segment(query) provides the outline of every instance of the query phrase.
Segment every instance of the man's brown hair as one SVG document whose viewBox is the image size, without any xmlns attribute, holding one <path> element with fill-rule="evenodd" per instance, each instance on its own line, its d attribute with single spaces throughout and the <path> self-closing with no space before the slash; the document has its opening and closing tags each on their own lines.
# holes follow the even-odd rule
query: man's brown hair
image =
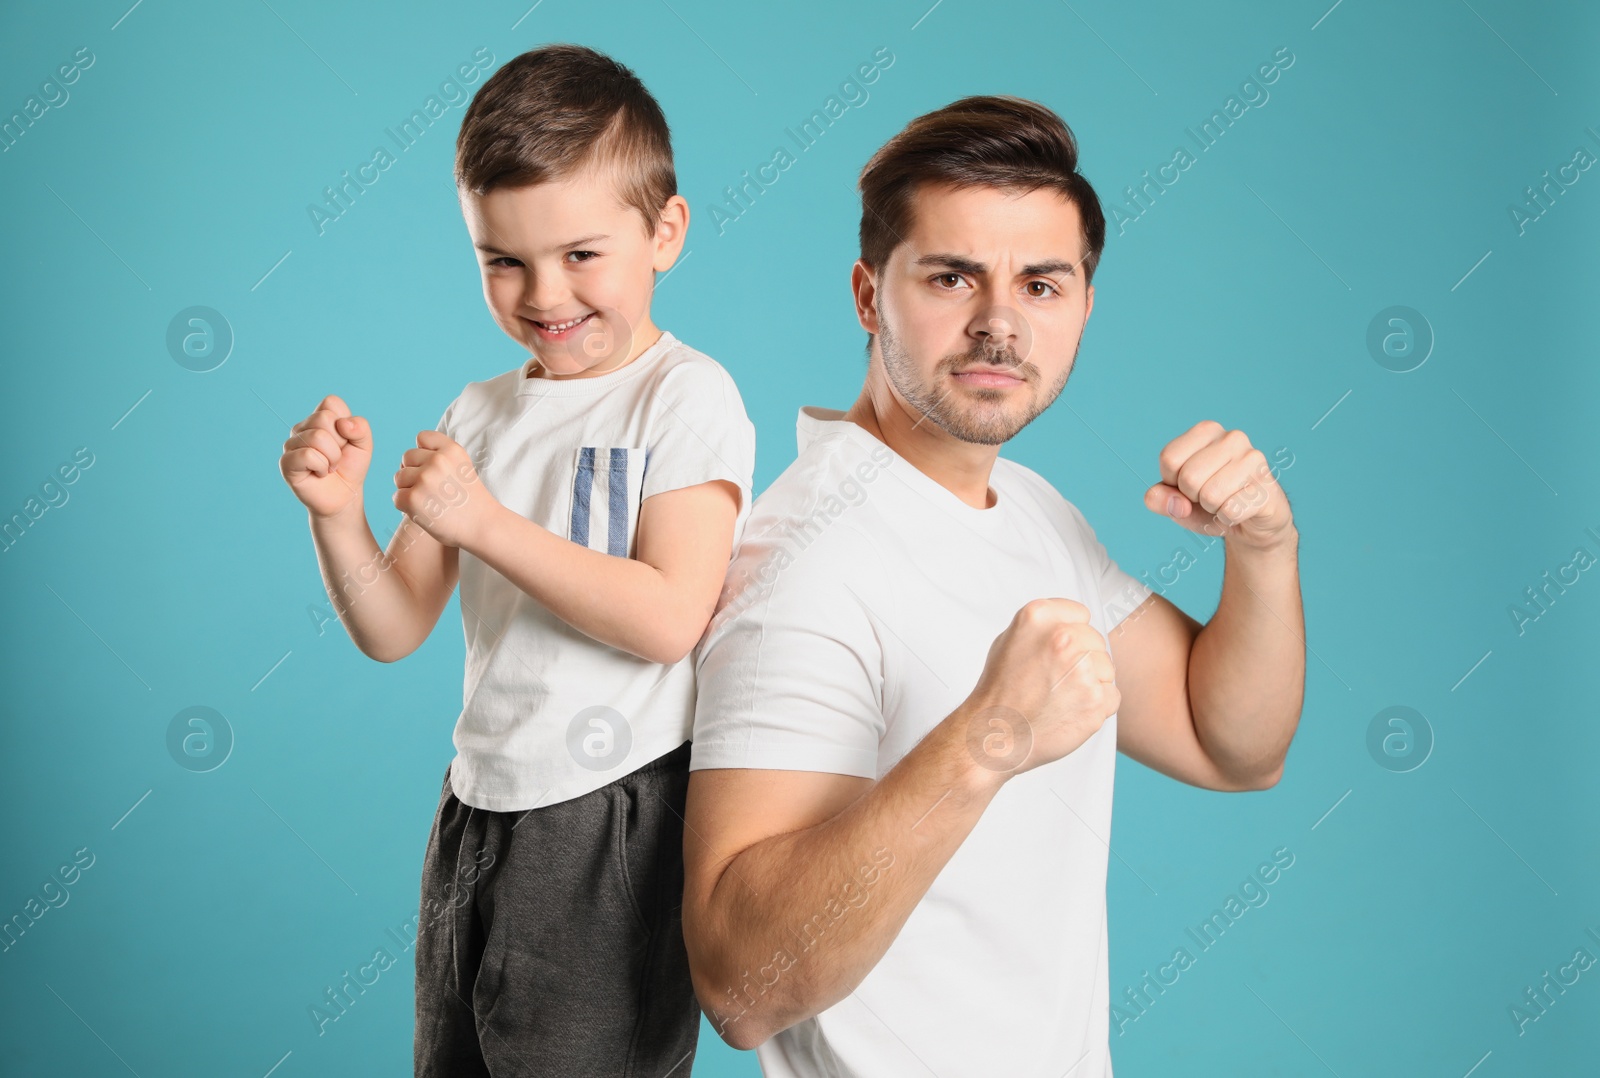
<svg viewBox="0 0 1600 1078">
<path fill-rule="evenodd" d="M 914 194 L 920 185 L 947 185 L 959 188 L 985 186 L 1028 191 L 1047 187 L 1058 191 L 1077 206 L 1083 225 L 1086 252 L 1081 263 L 1086 283 L 1091 280 L 1105 243 L 1105 218 L 1096 193 L 1077 168 L 1078 148 L 1072 131 L 1056 113 L 1035 102 L 1009 95 L 969 96 L 913 120 L 874 154 L 859 175 L 863 209 L 859 232 L 861 259 L 875 268 L 884 266 L 892 250 L 912 228 Z"/>
<path fill-rule="evenodd" d="M 498 187 L 526 186 L 562 179 L 594 162 L 613 170 L 623 202 L 644 217 L 647 235 L 654 235 L 662 207 L 677 191 L 669 129 L 661 108 L 632 70 L 595 50 L 572 44 L 552 44 L 520 54 L 497 70 L 476 93 L 465 114 L 456 143 L 455 179 L 459 189 L 481 196 Z"/>
</svg>

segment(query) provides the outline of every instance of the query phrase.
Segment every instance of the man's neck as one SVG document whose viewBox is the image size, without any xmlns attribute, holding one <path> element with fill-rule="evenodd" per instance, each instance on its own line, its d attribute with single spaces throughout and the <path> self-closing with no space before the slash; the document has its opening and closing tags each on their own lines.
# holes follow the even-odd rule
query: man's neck
<svg viewBox="0 0 1600 1078">
<path fill-rule="evenodd" d="M 990 508 L 992 502 L 988 484 L 999 446 L 964 442 L 957 439 L 895 394 L 874 364 L 856 402 L 844 413 L 843 418 L 854 422 L 968 505 L 982 509 Z"/>
</svg>

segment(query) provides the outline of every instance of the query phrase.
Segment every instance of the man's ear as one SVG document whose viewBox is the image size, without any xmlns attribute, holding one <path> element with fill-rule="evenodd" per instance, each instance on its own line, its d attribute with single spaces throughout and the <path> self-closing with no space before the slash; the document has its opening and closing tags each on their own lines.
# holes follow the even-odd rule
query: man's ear
<svg viewBox="0 0 1600 1078">
<path fill-rule="evenodd" d="M 1092 284 L 1087 286 L 1086 293 L 1086 305 L 1084 322 L 1086 324 L 1092 311 L 1094 303 L 1094 288 Z"/>
<path fill-rule="evenodd" d="M 876 306 L 876 274 L 872 267 L 859 258 L 852 267 L 851 285 L 858 322 L 867 333 L 875 335 L 880 331 Z"/>
</svg>

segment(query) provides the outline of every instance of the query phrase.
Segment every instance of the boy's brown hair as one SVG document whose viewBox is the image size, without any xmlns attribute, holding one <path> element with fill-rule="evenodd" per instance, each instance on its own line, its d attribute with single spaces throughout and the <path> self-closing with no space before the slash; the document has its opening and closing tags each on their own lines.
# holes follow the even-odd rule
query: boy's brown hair
<svg viewBox="0 0 1600 1078">
<path fill-rule="evenodd" d="M 1057 114 L 1036 102 L 1009 95 L 969 96 L 913 120 L 874 154 L 859 175 L 863 209 L 859 232 L 861 259 L 872 267 L 881 267 L 912 226 L 912 199 L 918 187 L 925 184 L 960 187 L 993 186 L 1026 192 L 1044 187 L 1057 190 L 1076 206 L 1082 219 L 1086 252 L 1081 263 L 1086 283 L 1091 280 L 1105 243 L 1106 221 L 1096 193 L 1077 168 L 1078 148 L 1071 130 Z"/>
<path fill-rule="evenodd" d="M 459 189 L 481 196 L 498 187 L 525 186 L 562 179 L 595 161 L 614 171 L 623 203 L 641 213 L 648 235 L 654 235 L 661 208 L 677 191 L 669 128 L 659 104 L 631 69 L 594 50 L 574 44 L 553 44 L 525 52 L 506 63 L 480 87 L 466 111 L 456 142 L 455 180 Z"/>
</svg>

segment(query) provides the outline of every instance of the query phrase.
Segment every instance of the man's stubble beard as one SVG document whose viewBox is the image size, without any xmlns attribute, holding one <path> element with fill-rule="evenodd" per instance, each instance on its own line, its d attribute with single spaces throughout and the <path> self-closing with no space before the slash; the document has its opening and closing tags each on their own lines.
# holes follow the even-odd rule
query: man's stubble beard
<svg viewBox="0 0 1600 1078">
<path fill-rule="evenodd" d="M 966 390 L 978 399 L 974 402 L 960 401 L 954 388 L 947 392 L 936 392 L 932 385 L 919 380 L 915 363 L 905 354 L 880 309 L 878 341 L 886 375 L 896 391 L 920 414 L 960 441 L 994 446 L 1005 443 L 1046 410 L 1062 392 L 1075 366 L 1081 335 L 1070 362 L 1041 401 L 1039 393 L 1040 373 L 1037 367 L 1017 354 L 1009 344 L 999 350 L 980 342 L 966 352 L 943 357 L 933 371 L 934 382 L 956 370 L 982 364 L 1023 375 L 1031 392 L 1030 403 L 1019 416 L 999 403 L 1015 389 L 970 388 Z"/>
</svg>

